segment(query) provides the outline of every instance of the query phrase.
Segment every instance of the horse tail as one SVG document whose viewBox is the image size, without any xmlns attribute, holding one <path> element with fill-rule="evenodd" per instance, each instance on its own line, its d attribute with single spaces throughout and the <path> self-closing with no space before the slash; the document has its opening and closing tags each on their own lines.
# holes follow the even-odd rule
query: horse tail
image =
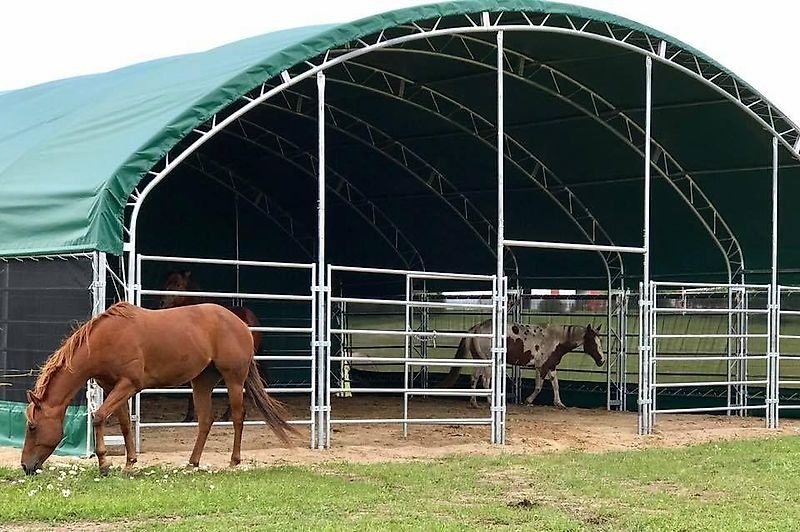
<svg viewBox="0 0 800 532">
<path fill-rule="evenodd" d="M 296 429 L 287 422 L 288 413 L 284 404 L 277 400 L 270 397 L 265 390 L 266 384 L 259 373 L 255 359 L 251 359 L 249 371 L 244 384 L 246 394 L 262 414 L 270 427 L 281 440 L 285 444 L 291 444 L 289 437 L 290 434 L 299 435 Z"/>
<path fill-rule="evenodd" d="M 453 366 L 448 374 L 443 381 L 436 386 L 438 388 L 451 388 L 455 383 L 461 371 L 461 366 Z M 467 343 L 470 339 L 469 337 L 463 337 L 460 342 L 456 352 L 455 359 L 465 359 L 469 355 L 468 351 L 469 351 Z"/>
</svg>

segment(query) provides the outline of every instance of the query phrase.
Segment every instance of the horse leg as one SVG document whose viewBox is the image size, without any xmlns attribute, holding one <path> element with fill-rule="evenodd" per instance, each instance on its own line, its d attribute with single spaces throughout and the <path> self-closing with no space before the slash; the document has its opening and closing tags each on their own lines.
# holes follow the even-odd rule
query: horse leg
<svg viewBox="0 0 800 532">
<path fill-rule="evenodd" d="M 234 437 L 233 448 L 230 463 L 231 467 L 237 466 L 241 461 L 241 441 L 243 429 L 244 417 L 244 395 L 243 384 L 238 382 L 226 382 L 234 431 Z"/>
<path fill-rule="evenodd" d="M 123 404 L 127 405 L 127 401 L 136 391 L 135 387 L 129 380 L 120 380 L 116 384 L 106 396 L 102 404 L 93 415 L 93 423 L 95 439 L 95 453 L 98 459 L 98 464 L 101 475 L 107 474 L 111 464 L 106 458 L 107 452 L 104 440 L 104 424 L 112 412 L 116 412 Z"/>
<path fill-rule="evenodd" d="M 129 410 L 128 401 L 124 401 L 115 413 L 118 419 L 122 436 L 123 436 L 126 449 L 126 468 L 132 467 L 137 461 L 137 459 L 131 426 L 131 422 Z"/>
<path fill-rule="evenodd" d="M 536 374 L 535 386 L 534 390 L 525 400 L 525 404 L 531 405 L 535 399 L 542 390 L 544 381 L 539 371 L 537 371 Z"/>
<path fill-rule="evenodd" d="M 198 431 L 194 448 L 189 460 L 190 465 L 198 468 L 201 455 L 213 422 L 212 399 L 212 389 L 220 377 L 212 370 L 207 370 L 191 381 L 192 391 L 192 396 L 197 415 L 198 423 Z"/>
<path fill-rule="evenodd" d="M 471 382 L 470 386 L 473 390 L 477 390 L 478 382 L 482 375 L 480 370 L 481 368 L 476 367 L 471 378 Z M 469 405 L 470 408 L 478 408 L 477 399 L 477 395 L 471 395 Z"/>
<path fill-rule="evenodd" d="M 553 370 L 548 373 L 548 377 L 551 381 L 554 397 L 554 406 L 555 406 L 561 409 L 566 409 L 566 407 L 560 398 L 558 380 L 556 370 Z"/>
</svg>

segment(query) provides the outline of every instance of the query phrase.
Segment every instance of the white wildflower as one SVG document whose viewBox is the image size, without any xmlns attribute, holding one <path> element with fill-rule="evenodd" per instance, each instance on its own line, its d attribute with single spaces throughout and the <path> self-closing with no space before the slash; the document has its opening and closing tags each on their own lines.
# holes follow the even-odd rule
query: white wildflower
<svg viewBox="0 0 800 532">
<path fill-rule="evenodd" d="M 66 498 L 70 496 L 71 494 L 71 490 L 69 489 L 62 489 L 62 496 Z"/>
<path fill-rule="evenodd" d="M 99 482 L 100 480 L 100 478 L 99 477 L 95 477 L 94 480 L 94 482 Z"/>
<path fill-rule="evenodd" d="M 48 467 L 49 472 L 50 471 L 54 471 L 56 468 L 56 467 L 52 465 Z"/>
<path fill-rule="evenodd" d="M 40 469 L 38 469 L 35 471 L 37 474 L 41 474 L 42 473 L 42 469 L 38 468 Z"/>
<path fill-rule="evenodd" d="M 38 489 L 31 489 L 33 490 L 28 491 L 28 496 L 31 497 L 32 497 L 38 493 Z"/>
<path fill-rule="evenodd" d="M 51 490 L 55 487 L 52 485 L 54 484 L 50 483 L 46 486 L 46 489 Z"/>
</svg>

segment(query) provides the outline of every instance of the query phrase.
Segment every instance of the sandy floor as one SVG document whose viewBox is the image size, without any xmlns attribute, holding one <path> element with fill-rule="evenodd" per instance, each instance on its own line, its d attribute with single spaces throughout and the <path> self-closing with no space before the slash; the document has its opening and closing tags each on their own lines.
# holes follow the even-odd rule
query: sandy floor
<svg viewBox="0 0 800 532">
<path fill-rule="evenodd" d="M 432 458 L 453 454 L 539 453 L 566 450 L 597 452 L 655 447 L 673 447 L 702 442 L 765 437 L 777 434 L 800 434 L 800 421 L 783 421 L 780 431 L 765 430 L 763 419 L 697 415 L 664 415 L 657 417 L 656 434 L 646 437 L 636 435 L 636 414 L 571 408 L 563 411 L 547 406 L 510 406 L 508 416 L 507 446 L 502 447 L 489 445 L 489 427 L 444 425 L 434 426 L 411 426 L 408 438 L 403 438 L 401 425 L 334 425 L 331 450 L 317 451 L 308 448 L 308 428 L 300 427 L 303 438 L 296 438 L 297 447 L 284 448 L 269 430 L 261 426 L 246 426 L 244 432 L 242 457 L 244 462 L 261 464 L 314 463 L 330 460 L 365 462 Z M 139 464 L 185 464 L 194 442 L 194 427 L 176 428 L 145 428 Z M 389 418 L 402 416 L 402 402 L 397 398 L 373 396 L 354 399 L 334 399 L 332 410 L 336 419 L 360 417 Z M 488 408 L 477 410 L 467 408 L 466 401 L 437 398 L 413 398 L 409 414 L 414 417 L 488 417 Z M 227 466 L 233 431 L 227 427 L 215 427 L 210 434 L 203 458 L 203 463 L 218 467 Z M 149 399 L 150 404 L 143 403 L 144 412 L 158 412 L 147 420 L 163 419 L 176 420 L 183 416 L 186 399 Z M 19 463 L 19 449 L 0 448 L 0 465 L 15 466 Z M 308 404 L 294 399 L 288 405 L 297 418 L 308 411 Z M 122 458 L 114 458 L 115 464 L 123 464 Z M 116 433 L 116 426 L 111 426 L 108 433 Z M 218 414 L 224 409 L 219 403 Z"/>
</svg>

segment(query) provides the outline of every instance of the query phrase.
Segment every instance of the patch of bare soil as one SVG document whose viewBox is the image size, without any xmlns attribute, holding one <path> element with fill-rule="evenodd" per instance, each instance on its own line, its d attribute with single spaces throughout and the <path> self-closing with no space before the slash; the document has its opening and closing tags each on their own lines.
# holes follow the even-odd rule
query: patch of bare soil
<svg viewBox="0 0 800 532">
<path fill-rule="evenodd" d="M 704 442 L 767 437 L 778 434 L 800 434 L 800 421 L 784 420 L 778 430 L 766 430 L 763 419 L 702 415 L 662 415 L 658 417 L 656 434 L 642 437 L 636 433 L 637 422 L 635 413 L 608 412 L 600 409 L 558 409 L 546 406 L 511 406 L 508 411 L 507 446 L 489 445 L 489 429 L 485 426 L 432 425 L 410 425 L 408 437 L 404 438 L 401 425 L 334 425 L 331 450 L 320 451 L 309 449 L 309 429 L 300 426 L 301 437 L 295 438 L 296 447 L 287 449 L 265 426 L 246 426 L 244 430 L 242 457 L 245 464 L 305 464 L 336 460 L 364 463 L 385 461 L 436 458 L 452 454 L 491 455 L 502 453 L 528 454 L 572 450 L 599 452 L 659 447 L 678 447 Z M 193 445 L 196 431 L 194 427 L 164 428 L 142 428 L 142 452 L 139 458 L 139 465 L 182 465 L 186 463 Z M 333 398 L 332 410 L 334 419 L 373 418 L 396 418 L 402 416 L 402 400 L 396 397 L 376 396 L 360 396 L 349 398 Z M 466 399 L 416 398 L 411 400 L 410 417 L 489 417 L 488 407 L 477 410 L 468 408 Z M 186 398 L 147 398 L 142 402 L 145 421 L 179 421 L 185 412 Z M 232 441 L 232 429 L 228 427 L 213 427 L 201 462 L 216 467 L 227 467 Z M 307 417 L 309 412 L 308 399 L 288 398 L 286 403 L 295 419 Z M 0 464 L 14 467 L 19 464 L 19 449 L 0 448 Z M 108 429 L 108 433 L 118 433 L 115 421 Z M 221 397 L 216 412 L 222 414 L 224 407 Z M 121 465 L 124 461 L 117 457 L 114 464 Z"/>
</svg>

